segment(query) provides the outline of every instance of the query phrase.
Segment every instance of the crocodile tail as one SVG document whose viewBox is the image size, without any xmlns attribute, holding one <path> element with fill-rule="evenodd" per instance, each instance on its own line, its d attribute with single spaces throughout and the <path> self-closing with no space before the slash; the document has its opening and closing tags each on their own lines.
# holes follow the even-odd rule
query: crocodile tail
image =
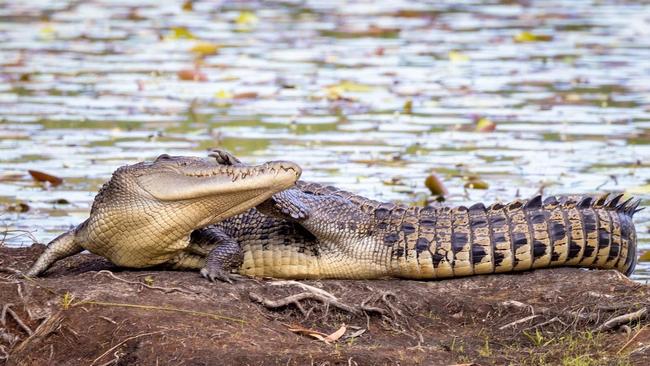
<svg viewBox="0 0 650 366">
<path fill-rule="evenodd" d="M 479 240 L 475 240 L 472 249 L 474 272 L 479 273 L 493 269 L 495 273 L 561 266 L 571 266 L 606 269 L 616 269 L 627 275 L 633 271 L 636 260 L 636 235 L 632 219 L 640 201 L 628 200 L 620 204 L 621 194 L 609 200 L 607 194 L 597 198 L 564 196 L 560 197 L 548 197 L 544 201 L 540 195 L 526 201 L 516 201 L 504 206 L 494 205 L 487 208 L 473 206 L 468 209 L 470 225 L 477 224 L 484 224 L 483 233 L 488 235 L 481 240 L 479 230 L 474 230 Z"/>
<path fill-rule="evenodd" d="M 436 278 L 455 277 L 468 275 L 522 271 L 533 269 L 566 266 L 608 269 L 616 269 L 628 276 L 633 270 L 636 263 L 636 235 L 632 219 L 641 201 L 630 199 L 621 203 L 622 194 L 610 199 L 605 195 L 598 197 L 571 196 L 549 197 L 543 200 L 540 195 L 525 201 L 519 200 L 504 204 L 497 203 L 487 207 L 482 204 L 451 209 L 437 210 L 428 217 L 435 223 L 429 247 L 417 251 L 420 275 L 424 274 L 426 265 L 430 265 L 433 271 L 426 270 L 427 275 L 418 277 Z M 410 271 L 399 271 L 411 278 Z"/>
</svg>

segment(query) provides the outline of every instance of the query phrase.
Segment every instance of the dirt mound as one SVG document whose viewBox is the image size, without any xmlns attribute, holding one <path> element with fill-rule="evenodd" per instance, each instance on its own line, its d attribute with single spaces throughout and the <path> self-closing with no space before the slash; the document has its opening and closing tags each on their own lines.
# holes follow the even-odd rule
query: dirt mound
<svg viewBox="0 0 650 366">
<path fill-rule="evenodd" d="M 425 282 L 392 280 L 370 281 L 280 281 L 245 279 L 233 284 L 213 284 L 191 272 L 121 270 L 95 255 L 80 255 L 60 262 L 43 279 L 20 279 L 5 273 L 0 274 L 0 365 L 96 365 L 163 364 L 196 365 L 219 364 L 279 365 L 466 364 L 550 364 L 555 365 L 650 364 L 650 287 L 633 282 L 614 271 L 588 271 L 568 268 L 515 274 Z M 25 270 L 43 250 L 43 245 L 20 249 L 0 248 L 0 267 Z M 336 341 L 318 340 L 328 336 Z"/>
</svg>

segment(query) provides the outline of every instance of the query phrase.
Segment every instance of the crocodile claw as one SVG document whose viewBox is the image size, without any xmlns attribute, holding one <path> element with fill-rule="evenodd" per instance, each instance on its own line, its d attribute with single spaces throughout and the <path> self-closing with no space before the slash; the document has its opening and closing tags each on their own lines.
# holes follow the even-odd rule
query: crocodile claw
<svg viewBox="0 0 650 366">
<path fill-rule="evenodd" d="M 235 274 L 229 273 L 220 269 L 210 269 L 206 268 L 201 269 L 200 274 L 205 278 L 209 280 L 214 283 L 221 282 L 226 282 L 230 284 L 241 279 L 241 276 Z"/>
<path fill-rule="evenodd" d="M 243 163 L 240 160 L 230 153 L 225 150 L 215 148 L 210 150 L 208 156 L 214 158 L 219 164 L 226 165 L 239 165 Z"/>
</svg>

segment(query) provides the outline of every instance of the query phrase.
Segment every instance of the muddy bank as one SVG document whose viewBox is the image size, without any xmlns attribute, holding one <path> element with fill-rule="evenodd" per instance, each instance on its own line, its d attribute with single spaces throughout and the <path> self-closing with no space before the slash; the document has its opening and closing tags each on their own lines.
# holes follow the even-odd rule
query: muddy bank
<svg viewBox="0 0 650 366">
<path fill-rule="evenodd" d="M 574 269 L 545 270 L 513 275 L 488 276 L 433 282 L 399 281 L 301 281 L 311 288 L 289 283 L 278 284 L 268 280 L 245 279 L 233 285 L 208 283 L 196 273 L 161 271 L 123 271 L 93 255 L 81 255 L 61 262 L 47 273 L 47 277 L 34 280 L 17 279 L 6 273 L 0 273 L 0 304 L 3 308 L 0 332 L 0 365 L 90 364 L 94 365 L 161 364 L 196 365 L 210 364 L 291 365 L 318 364 L 366 365 L 375 364 L 494 364 L 639 365 L 650 364 L 650 287 L 633 282 L 613 271 L 586 271 Z M 42 250 L 42 246 L 20 249 L 0 248 L 0 266 L 24 270 Z M 300 327 L 314 330 L 339 339 L 328 344 Z M 610 320 L 625 314 L 632 314 L 618 325 Z"/>
</svg>

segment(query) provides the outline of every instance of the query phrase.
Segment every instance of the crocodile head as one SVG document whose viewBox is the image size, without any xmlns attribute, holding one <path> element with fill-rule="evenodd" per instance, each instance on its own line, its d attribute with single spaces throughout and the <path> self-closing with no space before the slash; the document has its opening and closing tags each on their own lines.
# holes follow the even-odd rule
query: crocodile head
<svg viewBox="0 0 650 366">
<path fill-rule="evenodd" d="M 144 267 L 168 261 L 176 253 L 187 245 L 187 239 L 193 230 L 212 224 L 250 209 L 277 193 L 294 185 L 301 173 L 301 168 L 292 162 L 276 161 L 254 166 L 220 164 L 217 160 L 192 157 L 162 155 L 152 162 L 143 162 L 119 168 L 96 196 L 89 218 L 79 229 L 78 233 L 85 249 L 106 257 L 116 264 L 131 267 Z"/>
<path fill-rule="evenodd" d="M 117 171 L 112 179 L 127 183 L 131 190 L 129 196 L 135 194 L 140 200 L 152 202 L 164 208 L 164 215 L 169 218 L 176 216 L 182 217 L 182 221 L 192 222 L 195 226 L 202 227 L 240 213 L 255 206 L 274 194 L 295 184 L 301 173 L 301 168 L 292 162 L 277 161 L 255 166 L 231 165 L 223 165 L 212 159 L 181 156 L 171 156 L 164 154 L 153 161 L 136 164 Z"/>
</svg>

